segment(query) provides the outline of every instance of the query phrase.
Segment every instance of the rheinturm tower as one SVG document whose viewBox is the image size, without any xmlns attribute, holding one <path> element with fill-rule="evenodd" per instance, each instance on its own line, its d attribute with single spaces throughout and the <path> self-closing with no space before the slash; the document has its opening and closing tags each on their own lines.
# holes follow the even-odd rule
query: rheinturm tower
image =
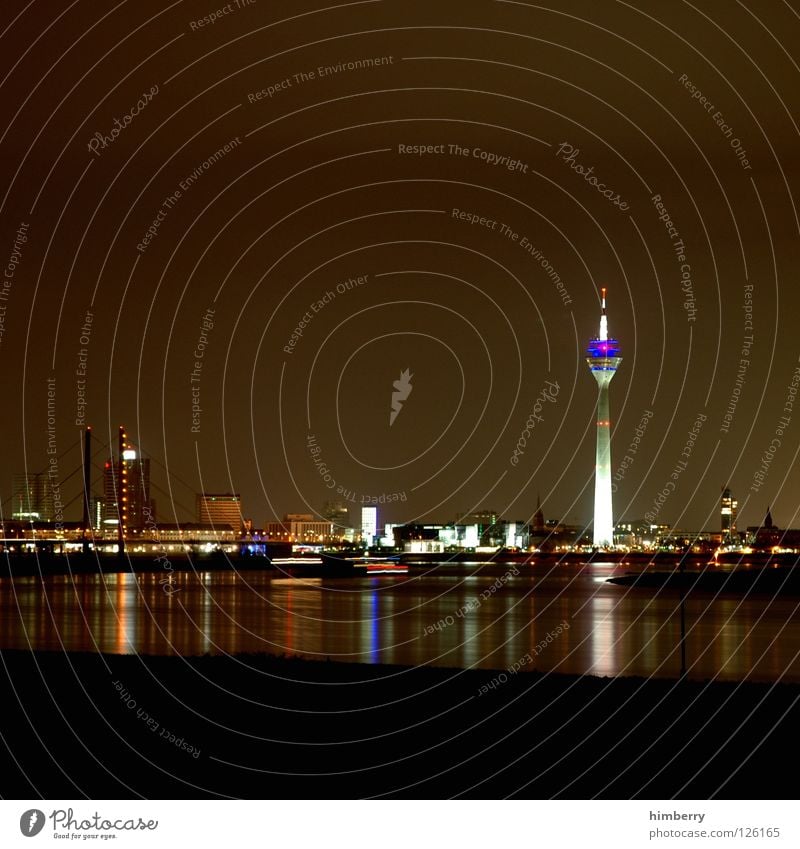
<svg viewBox="0 0 800 849">
<path fill-rule="evenodd" d="M 601 312 L 599 332 L 598 336 L 590 341 L 587 351 L 587 362 L 598 385 L 596 458 L 593 544 L 599 547 L 609 547 L 613 545 L 613 532 L 614 528 L 612 504 L 609 385 L 621 361 L 619 346 L 615 339 L 609 337 L 606 310 L 606 288 L 601 289 Z"/>
</svg>

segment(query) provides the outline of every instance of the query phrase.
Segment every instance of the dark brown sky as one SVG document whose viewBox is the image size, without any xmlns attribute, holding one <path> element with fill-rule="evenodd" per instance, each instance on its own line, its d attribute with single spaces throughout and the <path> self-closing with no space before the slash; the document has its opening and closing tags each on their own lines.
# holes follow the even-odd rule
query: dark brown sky
<svg viewBox="0 0 800 849">
<path fill-rule="evenodd" d="M 588 522 L 592 497 L 595 386 L 584 360 L 586 342 L 597 330 L 599 286 L 609 286 L 611 326 L 625 357 L 612 386 L 613 466 L 618 471 L 643 414 L 653 411 L 636 454 L 617 482 L 615 517 L 639 519 L 668 484 L 699 413 L 707 417 L 658 517 L 686 528 L 716 527 L 720 487 L 728 482 L 744 505 L 741 524 L 757 523 L 769 503 L 779 524 L 798 523 L 800 403 L 776 434 L 800 351 L 797 210 L 800 16 L 790 3 L 622 2 L 368 2 L 333 5 L 258 0 L 199 28 L 191 24 L 220 8 L 204 2 L 80 2 L 71 5 L 8 2 L 2 39 L 4 107 L 0 225 L 1 262 L 19 258 L 7 295 L 0 352 L 5 407 L 0 488 L 7 499 L 13 473 L 47 464 L 47 377 L 56 376 L 57 443 L 63 454 L 76 442 L 77 367 L 80 347 L 87 347 L 86 417 L 102 440 L 122 421 L 145 451 L 174 471 L 171 505 L 166 474 L 155 469 L 159 519 L 188 516 L 195 489 L 239 491 L 256 524 L 287 511 L 319 509 L 340 485 L 356 504 L 387 493 L 407 499 L 382 508 L 380 520 L 450 519 L 459 511 L 490 505 L 510 518 L 529 518 L 540 492 L 549 516 Z M 557 400 L 546 404 L 516 467 L 508 461 L 546 380 L 559 383 Z M 192 373 L 203 314 L 215 309 L 199 380 L 199 432 L 192 432 Z M 97 156 L 87 148 L 95 134 L 106 135 L 157 85 L 157 94 Z M 579 151 L 574 159 L 628 205 L 614 205 L 557 153 L 563 143 Z M 746 285 L 752 285 L 753 344 L 739 383 Z M 414 388 L 390 428 L 392 383 L 408 367 Z M 224 144 L 240 139 L 166 209 L 164 200 Z M 304 79 L 295 76 L 324 66 L 380 57 L 385 64 Z M 282 349 L 310 306 L 331 290 L 336 296 L 313 316 L 290 355 Z M 683 240 L 695 313 L 686 310 L 676 239 Z M 525 236 L 564 283 L 564 298 L 540 262 L 520 245 Z M 323 481 L 306 442 L 311 433 L 331 477 Z M 494 229 L 453 218 L 454 208 L 497 222 Z M 442 145 L 445 153 L 400 154 L 399 145 Z M 479 151 L 521 162 L 514 171 L 482 161 Z M 679 238 L 661 222 L 652 195 L 660 195 Z M 144 251 L 137 249 L 161 208 L 163 220 Z M 79 342 L 87 310 L 95 316 L 89 345 Z M 774 449 L 760 486 L 753 482 L 771 442 Z M 366 282 L 338 294 L 336 284 L 367 274 Z M 64 476 L 78 463 L 74 448 L 62 461 Z M 735 391 L 738 399 L 727 432 L 723 418 Z M 272 96 L 248 97 L 288 79 Z M 519 236 L 517 242 L 500 233 L 501 221 Z M 27 243 L 15 235 L 27 223 Z"/>
</svg>

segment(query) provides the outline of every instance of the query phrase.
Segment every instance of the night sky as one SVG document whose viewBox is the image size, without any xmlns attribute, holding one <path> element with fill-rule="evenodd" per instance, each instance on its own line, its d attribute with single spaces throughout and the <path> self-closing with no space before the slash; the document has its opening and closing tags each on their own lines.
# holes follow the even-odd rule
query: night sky
<svg viewBox="0 0 800 849">
<path fill-rule="evenodd" d="M 0 218 L 0 355 L 4 414 L 0 481 L 6 516 L 13 473 L 44 470 L 54 432 L 64 479 L 79 464 L 79 409 L 96 434 L 98 469 L 120 423 L 152 459 L 158 520 L 192 519 L 195 491 L 237 491 L 257 526 L 286 512 L 319 512 L 325 501 L 346 498 L 352 508 L 379 501 L 379 521 L 451 520 L 459 513 L 490 507 L 509 519 L 530 519 L 540 494 L 547 516 L 579 524 L 592 518 L 596 386 L 584 359 L 598 327 L 600 287 L 607 286 L 610 327 L 624 358 L 611 387 L 616 521 L 644 517 L 689 529 L 718 528 L 720 488 L 729 484 L 741 504 L 740 527 L 759 523 L 770 503 L 776 524 L 797 525 L 800 403 L 793 404 L 800 364 L 797 185 L 800 30 L 799 10 L 783 2 L 416 2 L 231 2 L 224 13 L 206 2 L 4 3 Z M 412 387 L 391 426 L 393 384 L 408 369 Z M 64 483 L 69 518 L 80 518 L 78 473 Z M 48 433 L 48 379 L 55 378 L 55 430 Z"/>
</svg>

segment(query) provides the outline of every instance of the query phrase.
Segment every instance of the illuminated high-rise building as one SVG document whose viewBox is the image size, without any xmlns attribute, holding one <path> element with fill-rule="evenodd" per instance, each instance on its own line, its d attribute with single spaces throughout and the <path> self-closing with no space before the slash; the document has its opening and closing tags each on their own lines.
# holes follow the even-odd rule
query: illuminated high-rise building
<svg viewBox="0 0 800 849">
<path fill-rule="evenodd" d="M 598 385 L 595 485 L 593 544 L 599 547 L 609 547 L 613 545 L 613 534 L 614 530 L 611 477 L 611 466 L 609 385 L 621 362 L 619 346 L 615 339 L 609 337 L 606 310 L 606 288 L 601 289 L 601 316 L 598 336 L 590 341 L 587 351 L 587 362 Z"/>
<path fill-rule="evenodd" d="M 120 427 L 118 455 L 105 463 L 103 478 L 103 526 L 121 526 L 123 537 L 132 531 L 140 531 L 153 522 L 153 503 L 150 498 L 150 460 L 141 457 L 133 445 L 129 441 L 124 429 Z"/>
<path fill-rule="evenodd" d="M 733 496 L 729 488 L 724 488 L 721 499 L 721 523 L 722 539 L 723 543 L 728 543 L 732 541 L 736 534 L 736 523 L 738 511 L 738 502 Z"/>
<path fill-rule="evenodd" d="M 373 546 L 377 532 L 377 507 L 363 507 L 361 511 L 361 531 L 362 541 L 368 546 Z"/>
</svg>

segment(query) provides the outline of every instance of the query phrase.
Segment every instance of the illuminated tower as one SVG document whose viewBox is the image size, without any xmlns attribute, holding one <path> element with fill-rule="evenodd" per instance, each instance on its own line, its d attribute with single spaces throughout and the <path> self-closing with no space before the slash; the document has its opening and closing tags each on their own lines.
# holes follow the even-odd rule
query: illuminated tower
<svg viewBox="0 0 800 849">
<path fill-rule="evenodd" d="M 613 532 L 614 528 L 612 502 L 611 472 L 609 385 L 622 359 L 619 355 L 619 346 L 615 339 L 609 338 L 606 311 L 606 289 L 602 288 L 602 295 L 600 324 L 598 337 L 591 340 L 587 350 L 587 362 L 598 384 L 597 427 L 593 544 L 599 547 L 609 547 L 613 545 Z"/>
</svg>

